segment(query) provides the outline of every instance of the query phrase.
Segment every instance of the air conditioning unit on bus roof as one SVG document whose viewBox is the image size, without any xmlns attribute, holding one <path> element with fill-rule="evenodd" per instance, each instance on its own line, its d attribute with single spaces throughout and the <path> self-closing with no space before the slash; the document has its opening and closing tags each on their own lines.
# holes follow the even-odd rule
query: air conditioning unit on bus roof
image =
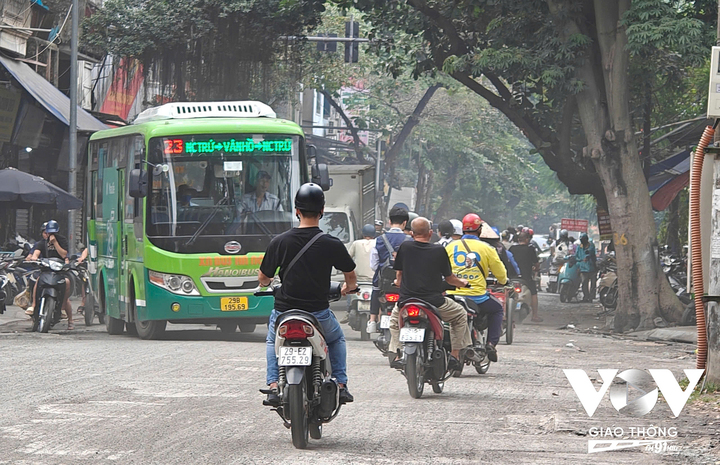
<svg viewBox="0 0 720 465">
<path fill-rule="evenodd" d="M 261 102 L 255 101 L 235 101 L 231 102 L 174 102 L 147 109 L 140 113 L 132 124 L 138 124 L 146 122 L 173 119 L 205 118 L 220 117 L 252 117 L 250 118 L 261 117 L 276 118 L 276 114 L 271 107 Z"/>
</svg>

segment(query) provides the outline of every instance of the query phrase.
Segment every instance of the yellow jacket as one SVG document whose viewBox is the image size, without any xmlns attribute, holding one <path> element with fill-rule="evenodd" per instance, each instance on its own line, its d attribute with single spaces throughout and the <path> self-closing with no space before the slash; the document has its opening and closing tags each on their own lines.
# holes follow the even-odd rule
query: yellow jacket
<svg viewBox="0 0 720 465">
<path fill-rule="evenodd" d="M 487 291 L 486 277 L 490 271 L 500 283 L 507 283 L 507 272 L 495 248 L 473 236 L 467 235 L 461 239 L 450 242 L 445 248 L 451 262 L 453 274 L 469 281 L 471 288 L 464 288 L 448 292 L 455 295 L 476 296 L 483 296 Z"/>
</svg>

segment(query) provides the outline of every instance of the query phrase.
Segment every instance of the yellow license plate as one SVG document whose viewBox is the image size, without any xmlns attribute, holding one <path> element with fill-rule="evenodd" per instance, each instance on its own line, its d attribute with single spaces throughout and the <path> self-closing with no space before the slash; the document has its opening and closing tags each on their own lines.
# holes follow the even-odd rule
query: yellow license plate
<svg viewBox="0 0 720 465">
<path fill-rule="evenodd" d="M 248 297 L 225 297 L 221 299 L 221 311 L 241 311 L 248 310 Z"/>
</svg>

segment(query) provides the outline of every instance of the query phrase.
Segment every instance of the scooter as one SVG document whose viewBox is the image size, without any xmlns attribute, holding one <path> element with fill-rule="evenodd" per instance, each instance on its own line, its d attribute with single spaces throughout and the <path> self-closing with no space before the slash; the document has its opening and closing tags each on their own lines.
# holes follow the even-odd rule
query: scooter
<svg viewBox="0 0 720 465">
<path fill-rule="evenodd" d="M 382 355 L 388 357 L 388 361 L 391 362 L 396 355 L 387 353 L 391 338 L 390 329 L 389 331 L 391 314 L 393 309 L 399 300 L 399 289 L 395 287 L 385 292 L 381 292 L 379 299 L 380 305 L 379 322 L 380 334 L 377 339 L 373 341 L 375 346 L 381 351 Z"/>
<path fill-rule="evenodd" d="M 361 340 L 365 341 L 370 340 L 370 335 L 367 331 L 367 320 L 368 322 L 371 306 L 372 283 L 357 283 L 360 291 L 357 295 L 351 295 L 350 309 L 348 313 L 348 325 L 354 330 L 360 332 Z"/>
<path fill-rule="evenodd" d="M 604 309 L 604 313 L 610 313 L 617 307 L 618 287 L 615 258 L 610 255 L 605 258 L 602 262 L 598 263 L 599 277 L 597 285 L 599 300 Z"/>
<path fill-rule="evenodd" d="M 560 269 L 564 262 L 563 258 L 558 257 L 554 259 L 551 256 L 550 260 L 550 264 L 548 274 L 548 279 L 547 292 L 554 293 L 558 293 L 558 285 Z"/>
<path fill-rule="evenodd" d="M 276 331 L 275 353 L 278 359 L 279 371 L 278 389 L 281 400 L 280 405 L 273 405 L 264 400 L 265 405 L 272 406 L 282 419 L 285 426 L 291 430 L 293 445 L 300 450 L 308 446 L 308 435 L 313 439 L 320 439 L 322 435 L 322 425 L 333 420 L 340 411 L 340 390 L 336 380 L 331 377 L 332 369 L 326 343 L 321 325 L 312 313 L 301 310 L 290 310 L 284 312 L 278 317 L 274 328 L 268 329 Z M 342 283 L 332 281 L 328 296 L 330 302 L 340 300 Z M 265 291 L 255 292 L 256 296 L 274 295 L 279 286 Z M 269 395 L 270 391 L 262 389 L 262 393 Z"/>
<path fill-rule="evenodd" d="M 77 265 L 73 262 L 66 264 L 61 260 L 56 258 L 42 258 L 38 263 L 41 271 L 37 281 L 36 301 L 34 307 L 32 330 L 43 333 L 47 333 L 51 327 L 60 321 L 62 308 L 65 301 L 66 283 L 67 278 L 64 273 L 68 271 L 77 269 Z"/>
<path fill-rule="evenodd" d="M 580 270 L 580 267 L 574 255 L 568 257 L 566 263 L 561 266 L 559 277 L 559 286 L 560 302 L 565 302 L 569 303 L 574 299 L 578 301 L 577 297 L 579 292 L 582 281 Z"/>
</svg>

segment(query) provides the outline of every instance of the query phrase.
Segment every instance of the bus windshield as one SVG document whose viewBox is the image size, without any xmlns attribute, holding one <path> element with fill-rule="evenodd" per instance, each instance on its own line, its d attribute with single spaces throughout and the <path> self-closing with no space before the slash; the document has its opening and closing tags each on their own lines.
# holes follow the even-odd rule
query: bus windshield
<svg viewBox="0 0 720 465">
<path fill-rule="evenodd" d="M 188 252 L 213 251 L 217 248 L 206 239 L 215 238 L 226 241 L 244 236 L 256 237 L 261 240 L 240 241 L 251 245 L 242 248 L 243 252 L 262 251 L 272 237 L 290 228 L 292 224 L 291 181 L 293 157 L 297 160 L 300 137 L 272 134 L 260 135 L 236 135 L 214 134 L 155 138 L 150 140 L 148 153 L 150 190 L 147 199 L 147 236 L 153 243 L 168 250 Z"/>
</svg>

